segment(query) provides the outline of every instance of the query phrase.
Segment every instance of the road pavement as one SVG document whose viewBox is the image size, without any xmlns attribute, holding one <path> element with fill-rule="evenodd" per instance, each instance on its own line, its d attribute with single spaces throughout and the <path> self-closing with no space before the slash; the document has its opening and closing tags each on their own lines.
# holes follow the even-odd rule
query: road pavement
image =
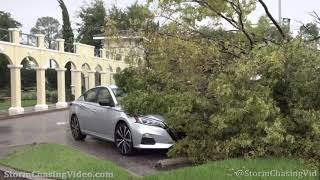
<svg viewBox="0 0 320 180">
<path fill-rule="evenodd" d="M 156 172 L 154 166 L 158 160 L 166 159 L 167 158 L 165 154 L 155 150 L 140 151 L 130 156 L 123 156 L 119 154 L 114 146 L 111 142 L 104 141 L 88 136 L 84 142 L 77 142 L 73 140 L 68 123 L 68 110 L 63 111 L 59 111 L 41 114 L 4 120 L 0 120 L 0 157 L 2 157 L 16 149 L 24 145 L 36 143 L 54 143 L 67 145 L 73 147 L 102 159 L 111 161 L 121 166 L 138 175 L 149 175 Z"/>
</svg>

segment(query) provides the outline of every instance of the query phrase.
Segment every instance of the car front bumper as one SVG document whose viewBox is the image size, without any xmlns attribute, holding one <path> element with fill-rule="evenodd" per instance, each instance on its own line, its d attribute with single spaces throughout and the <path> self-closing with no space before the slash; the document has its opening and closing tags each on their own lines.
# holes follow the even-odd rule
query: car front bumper
<svg viewBox="0 0 320 180">
<path fill-rule="evenodd" d="M 167 149 L 173 146 L 174 142 L 173 137 L 171 137 L 167 130 L 159 127 L 150 126 L 137 123 L 133 123 L 131 128 L 133 143 L 134 148 L 143 149 Z"/>
</svg>

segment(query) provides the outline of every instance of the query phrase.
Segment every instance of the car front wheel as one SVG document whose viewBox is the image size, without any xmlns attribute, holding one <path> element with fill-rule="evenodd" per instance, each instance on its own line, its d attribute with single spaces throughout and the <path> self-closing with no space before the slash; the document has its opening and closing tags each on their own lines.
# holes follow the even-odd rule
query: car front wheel
<svg viewBox="0 0 320 180">
<path fill-rule="evenodd" d="M 132 153 L 133 149 L 133 145 L 131 132 L 128 126 L 124 123 L 121 123 L 117 125 L 115 132 L 115 144 L 120 153 L 124 155 L 129 155 Z"/>
<path fill-rule="evenodd" d="M 85 139 L 86 137 L 86 135 L 84 134 L 82 134 L 80 127 L 80 125 L 78 119 L 76 115 L 73 115 L 71 118 L 70 122 L 70 126 L 73 138 L 77 141 L 81 141 Z"/>
</svg>

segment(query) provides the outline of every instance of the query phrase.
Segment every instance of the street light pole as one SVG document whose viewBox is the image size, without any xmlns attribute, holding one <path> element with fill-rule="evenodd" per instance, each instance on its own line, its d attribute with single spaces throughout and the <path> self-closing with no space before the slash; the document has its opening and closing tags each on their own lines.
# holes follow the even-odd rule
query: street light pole
<svg viewBox="0 0 320 180">
<path fill-rule="evenodd" d="M 278 4 L 279 8 L 278 6 L 279 10 L 278 8 L 279 21 L 279 24 L 281 24 L 282 20 L 282 4 L 281 0 L 278 0 Z"/>
</svg>

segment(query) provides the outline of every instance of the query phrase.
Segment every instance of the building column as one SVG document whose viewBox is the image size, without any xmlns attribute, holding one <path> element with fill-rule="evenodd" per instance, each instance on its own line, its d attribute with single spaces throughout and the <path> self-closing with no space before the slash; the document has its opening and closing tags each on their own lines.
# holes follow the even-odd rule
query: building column
<svg viewBox="0 0 320 180">
<path fill-rule="evenodd" d="M 8 111 L 9 113 L 9 115 L 13 115 L 20 114 L 24 113 L 24 108 L 21 107 L 21 78 L 20 69 L 24 66 L 20 65 L 9 65 L 7 66 L 10 70 L 10 74 L 11 90 L 11 106 Z"/>
<path fill-rule="evenodd" d="M 88 74 L 83 74 L 83 78 L 84 82 L 83 81 L 85 90 L 84 91 L 90 90 L 89 89 L 89 82 L 88 78 L 89 80 Z M 81 83 L 81 89 L 82 87 L 82 82 Z M 80 79 L 82 80 L 82 78 Z"/>
<path fill-rule="evenodd" d="M 95 87 L 95 71 L 88 71 L 88 82 L 89 80 L 88 84 L 88 88 L 91 89 Z"/>
<path fill-rule="evenodd" d="M 100 49 L 101 58 L 105 58 L 103 59 L 107 58 L 106 53 L 106 49 L 102 48 L 104 49 Z"/>
<path fill-rule="evenodd" d="M 41 111 L 46 110 L 48 109 L 48 105 L 46 103 L 46 95 L 45 80 L 46 82 L 45 76 L 45 72 L 46 68 L 42 67 L 38 67 L 34 69 L 36 69 L 37 89 L 37 105 L 35 107 L 35 111 Z"/>
<path fill-rule="evenodd" d="M 123 52 L 121 55 L 121 61 L 123 61 L 124 62 L 126 58 L 125 54 Z"/>
<path fill-rule="evenodd" d="M 63 39 L 56 39 L 57 45 L 56 51 L 57 50 L 61 52 L 64 52 L 65 51 L 64 46 L 65 40 Z"/>
<path fill-rule="evenodd" d="M 72 69 L 70 69 L 71 77 L 71 83 L 70 87 L 71 89 L 71 94 L 74 95 L 75 95 L 75 85 L 74 87 L 75 82 L 74 78 L 75 74 L 74 76 L 74 70 Z"/>
<path fill-rule="evenodd" d="M 110 73 L 110 83 L 111 85 L 115 85 L 114 74 L 116 73 Z"/>
<path fill-rule="evenodd" d="M 101 76 L 100 75 L 101 79 L 101 85 L 109 85 L 108 80 L 108 73 L 106 72 L 99 72 Z"/>
<path fill-rule="evenodd" d="M 58 102 L 56 104 L 56 108 L 64 108 L 68 106 L 67 102 L 66 104 L 65 95 L 65 73 L 66 69 L 64 68 L 58 68 L 56 69 L 57 73 L 57 78 L 58 94 Z"/>
<path fill-rule="evenodd" d="M 73 78 L 72 76 L 72 81 L 73 79 L 72 83 L 74 84 L 70 85 L 74 87 L 74 92 L 75 100 L 79 98 L 81 95 L 81 71 L 77 70 L 71 70 Z"/>
<path fill-rule="evenodd" d="M 19 44 L 20 42 L 20 30 L 17 28 L 9 28 L 8 31 L 10 31 L 9 36 L 10 38 L 10 42 L 15 44 Z"/>
<path fill-rule="evenodd" d="M 106 83 L 107 85 L 111 85 L 111 81 L 112 83 L 111 78 L 111 72 L 112 74 L 111 69 L 112 68 L 108 67 L 106 73 Z"/>
<path fill-rule="evenodd" d="M 45 48 L 45 42 L 44 38 L 45 40 L 45 35 L 43 34 L 35 34 L 35 35 L 37 39 L 37 47 L 40 48 Z"/>
</svg>

